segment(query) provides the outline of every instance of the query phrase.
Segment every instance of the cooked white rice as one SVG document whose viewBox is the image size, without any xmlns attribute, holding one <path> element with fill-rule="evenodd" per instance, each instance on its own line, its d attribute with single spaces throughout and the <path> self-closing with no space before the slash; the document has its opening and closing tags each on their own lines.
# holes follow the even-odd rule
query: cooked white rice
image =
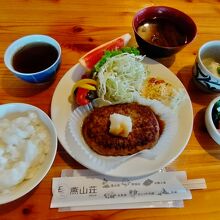
<svg viewBox="0 0 220 220">
<path fill-rule="evenodd" d="M 49 150 L 50 144 L 50 137 L 49 132 L 46 127 L 35 112 L 31 111 L 23 112 L 19 116 L 11 115 L 0 119 L 0 193 L 9 191 L 11 187 L 15 186 L 23 181 L 23 180 L 32 178 L 36 172 L 39 167 L 45 159 L 45 157 Z"/>
</svg>

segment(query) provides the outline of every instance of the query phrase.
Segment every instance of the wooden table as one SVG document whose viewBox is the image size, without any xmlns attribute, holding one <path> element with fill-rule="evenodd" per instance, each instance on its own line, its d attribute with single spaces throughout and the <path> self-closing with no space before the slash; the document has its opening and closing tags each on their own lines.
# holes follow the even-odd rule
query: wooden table
<svg viewBox="0 0 220 220">
<path fill-rule="evenodd" d="M 173 1 L 169 0 L 165 1 L 157 0 L 148 1 L 122 0 L 101 1 L 95 0 L 91 1 L 87 0 L 41 0 L 37 1 L 15 0 L 0 1 L 0 104 L 16 102 L 22 102 L 31 104 L 40 108 L 50 115 L 50 104 L 53 93 L 59 81 L 67 71 L 74 65 L 83 54 L 95 47 L 105 42 L 128 32 L 133 35 L 131 24 L 132 18 L 136 11 L 148 5 L 165 5 L 177 8 L 191 16 L 197 25 L 198 31 L 196 39 L 189 45 L 175 56 L 173 62 L 169 67 L 179 78 L 187 89 L 193 105 L 194 115 L 194 123 L 192 135 L 183 153 L 168 167 L 173 170 L 186 170 L 189 178 L 206 178 L 208 190 L 196 190 L 192 192 L 192 200 L 185 201 L 185 207 L 178 209 L 146 209 L 101 211 L 67 212 L 61 213 L 56 209 L 50 209 L 51 193 L 51 183 L 52 177 L 59 177 L 63 168 L 84 168 L 70 157 L 60 145 L 53 165 L 48 174 L 40 184 L 27 195 L 13 202 L 0 206 L 0 220 L 19 219 L 89 219 L 107 219 L 111 220 L 118 219 L 122 220 L 129 219 L 141 220 L 146 219 L 167 219 L 171 220 L 182 219 L 204 220 L 211 219 L 220 219 L 220 148 L 209 136 L 204 124 L 204 110 L 208 104 L 217 94 L 206 94 L 198 90 L 191 81 L 192 67 L 199 47 L 204 43 L 210 40 L 219 39 L 220 35 L 220 5 L 218 0 L 208 1 L 191 0 L 185 1 L 181 0 Z M 14 77 L 6 68 L 3 61 L 4 51 L 12 41 L 25 35 L 38 33 L 53 36 L 62 46 L 62 63 L 56 79 L 52 85 L 43 88 L 29 85 Z M 136 45 L 134 37 L 130 43 Z"/>
</svg>

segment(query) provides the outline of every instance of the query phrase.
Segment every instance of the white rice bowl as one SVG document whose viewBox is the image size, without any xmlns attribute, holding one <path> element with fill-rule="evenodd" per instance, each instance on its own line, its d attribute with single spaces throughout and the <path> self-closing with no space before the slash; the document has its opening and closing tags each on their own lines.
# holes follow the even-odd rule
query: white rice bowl
<svg viewBox="0 0 220 220">
<path fill-rule="evenodd" d="M 6 118 L 11 115 L 13 115 L 13 119 L 21 116 L 26 115 L 27 112 L 31 112 L 37 115 L 40 120 L 40 122 L 45 128 L 48 131 L 49 139 L 46 140 L 49 142 L 48 149 L 44 149 L 46 153 L 40 158 L 36 158 L 41 160 L 42 164 L 37 164 L 37 161 L 35 160 L 32 165 L 37 167 L 36 169 L 28 170 L 32 172 L 27 172 L 24 179 L 22 176 L 22 181 L 18 181 L 19 183 L 14 186 L 7 188 L 4 190 L 1 189 L 0 196 L 0 204 L 4 204 L 15 200 L 23 196 L 29 192 L 40 183 L 41 180 L 45 177 L 53 163 L 56 154 L 57 148 L 57 137 L 56 130 L 51 120 L 47 114 L 40 109 L 34 106 L 28 104 L 20 103 L 12 103 L 0 105 L 0 119 Z M 30 156 L 31 154 L 26 153 L 26 158 Z M 19 169 L 15 169 L 15 173 L 19 171 Z M 26 135 L 23 132 L 22 135 Z M 40 138 L 37 135 L 36 138 Z M 9 171 L 8 173 L 9 175 L 11 171 Z M 12 179 L 12 181 L 16 181 Z M 44 132 L 44 130 L 41 131 Z M 16 137 L 15 140 L 16 142 Z"/>
</svg>

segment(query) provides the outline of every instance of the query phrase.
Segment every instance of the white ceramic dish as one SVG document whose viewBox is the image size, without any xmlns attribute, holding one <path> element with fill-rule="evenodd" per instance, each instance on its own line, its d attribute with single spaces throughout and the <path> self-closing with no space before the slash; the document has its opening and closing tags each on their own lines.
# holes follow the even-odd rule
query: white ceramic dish
<svg viewBox="0 0 220 220">
<path fill-rule="evenodd" d="M 124 162 L 115 168 L 108 171 L 103 172 L 102 167 L 95 165 L 81 149 L 73 139 L 68 128 L 68 121 L 74 107 L 68 101 L 68 97 L 74 82 L 80 79 L 82 74 L 85 73 L 85 69 L 80 64 L 76 64 L 62 78 L 57 86 L 52 99 L 51 110 L 51 116 L 58 133 L 58 138 L 64 148 L 73 158 L 86 167 L 106 175 L 121 177 L 136 177 L 150 174 L 163 168 L 177 158 L 184 149 L 190 137 L 193 124 L 193 114 L 191 101 L 188 95 L 179 106 L 177 111 L 178 117 L 178 130 L 177 134 L 170 145 L 167 148 L 166 152 L 160 155 L 153 160 L 148 160 L 144 158 L 136 156 Z M 184 87 L 179 79 L 171 71 L 161 64 L 149 58 L 145 58 L 143 62 L 147 64 L 150 72 L 157 76 L 169 81 L 176 86 L 184 89 Z"/>
<path fill-rule="evenodd" d="M 19 113 L 31 110 L 36 112 L 41 120 L 46 126 L 48 129 L 51 136 L 51 147 L 48 154 L 47 155 L 45 160 L 43 163 L 32 178 L 28 180 L 26 180 L 22 182 L 12 189 L 9 193 L 5 194 L 0 194 L 0 204 L 2 204 L 10 202 L 15 200 L 23 196 L 29 192 L 40 183 L 43 178 L 45 177 L 53 163 L 56 154 L 57 148 L 57 135 L 56 130 L 51 120 L 47 114 L 40 109 L 34 106 L 28 104 L 20 103 L 9 103 L 11 104 L 6 104 L 0 105 L 0 118 L 1 118 L 8 114 L 13 113 Z"/>
<path fill-rule="evenodd" d="M 219 96 L 215 98 L 210 102 L 210 103 L 207 108 L 205 114 L 205 121 L 206 127 L 208 131 L 208 132 L 215 142 L 220 145 L 220 134 L 217 130 L 213 122 L 212 115 L 212 111 L 214 106 L 216 102 L 220 100 L 220 96 Z"/>
<path fill-rule="evenodd" d="M 203 60 L 206 58 L 211 58 L 219 62 L 220 52 L 220 41 L 218 40 L 213 40 L 215 41 L 211 41 L 207 42 L 201 46 L 198 52 L 196 60 L 193 69 L 193 79 L 195 83 L 198 87 L 199 88 L 207 92 L 220 92 L 220 77 L 219 77 L 211 72 L 210 71 L 204 64 Z"/>
</svg>

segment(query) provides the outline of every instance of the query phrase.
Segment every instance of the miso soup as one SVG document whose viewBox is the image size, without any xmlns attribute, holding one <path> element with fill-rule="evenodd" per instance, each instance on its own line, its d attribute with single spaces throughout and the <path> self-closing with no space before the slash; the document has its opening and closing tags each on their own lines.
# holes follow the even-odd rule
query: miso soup
<svg viewBox="0 0 220 220">
<path fill-rule="evenodd" d="M 138 27 L 137 31 L 140 37 L 148 42 L 153 43 L 151 44 L 157 45 L 163 47 L 173 47 L 186 44 L 187 42 L 187 38 L 186 33 L 185 33 L 174 23 L 167 19 L 161 18 L 157 18 L 149 20 L 148 20 L 144 22 Z"/>
</svg>

